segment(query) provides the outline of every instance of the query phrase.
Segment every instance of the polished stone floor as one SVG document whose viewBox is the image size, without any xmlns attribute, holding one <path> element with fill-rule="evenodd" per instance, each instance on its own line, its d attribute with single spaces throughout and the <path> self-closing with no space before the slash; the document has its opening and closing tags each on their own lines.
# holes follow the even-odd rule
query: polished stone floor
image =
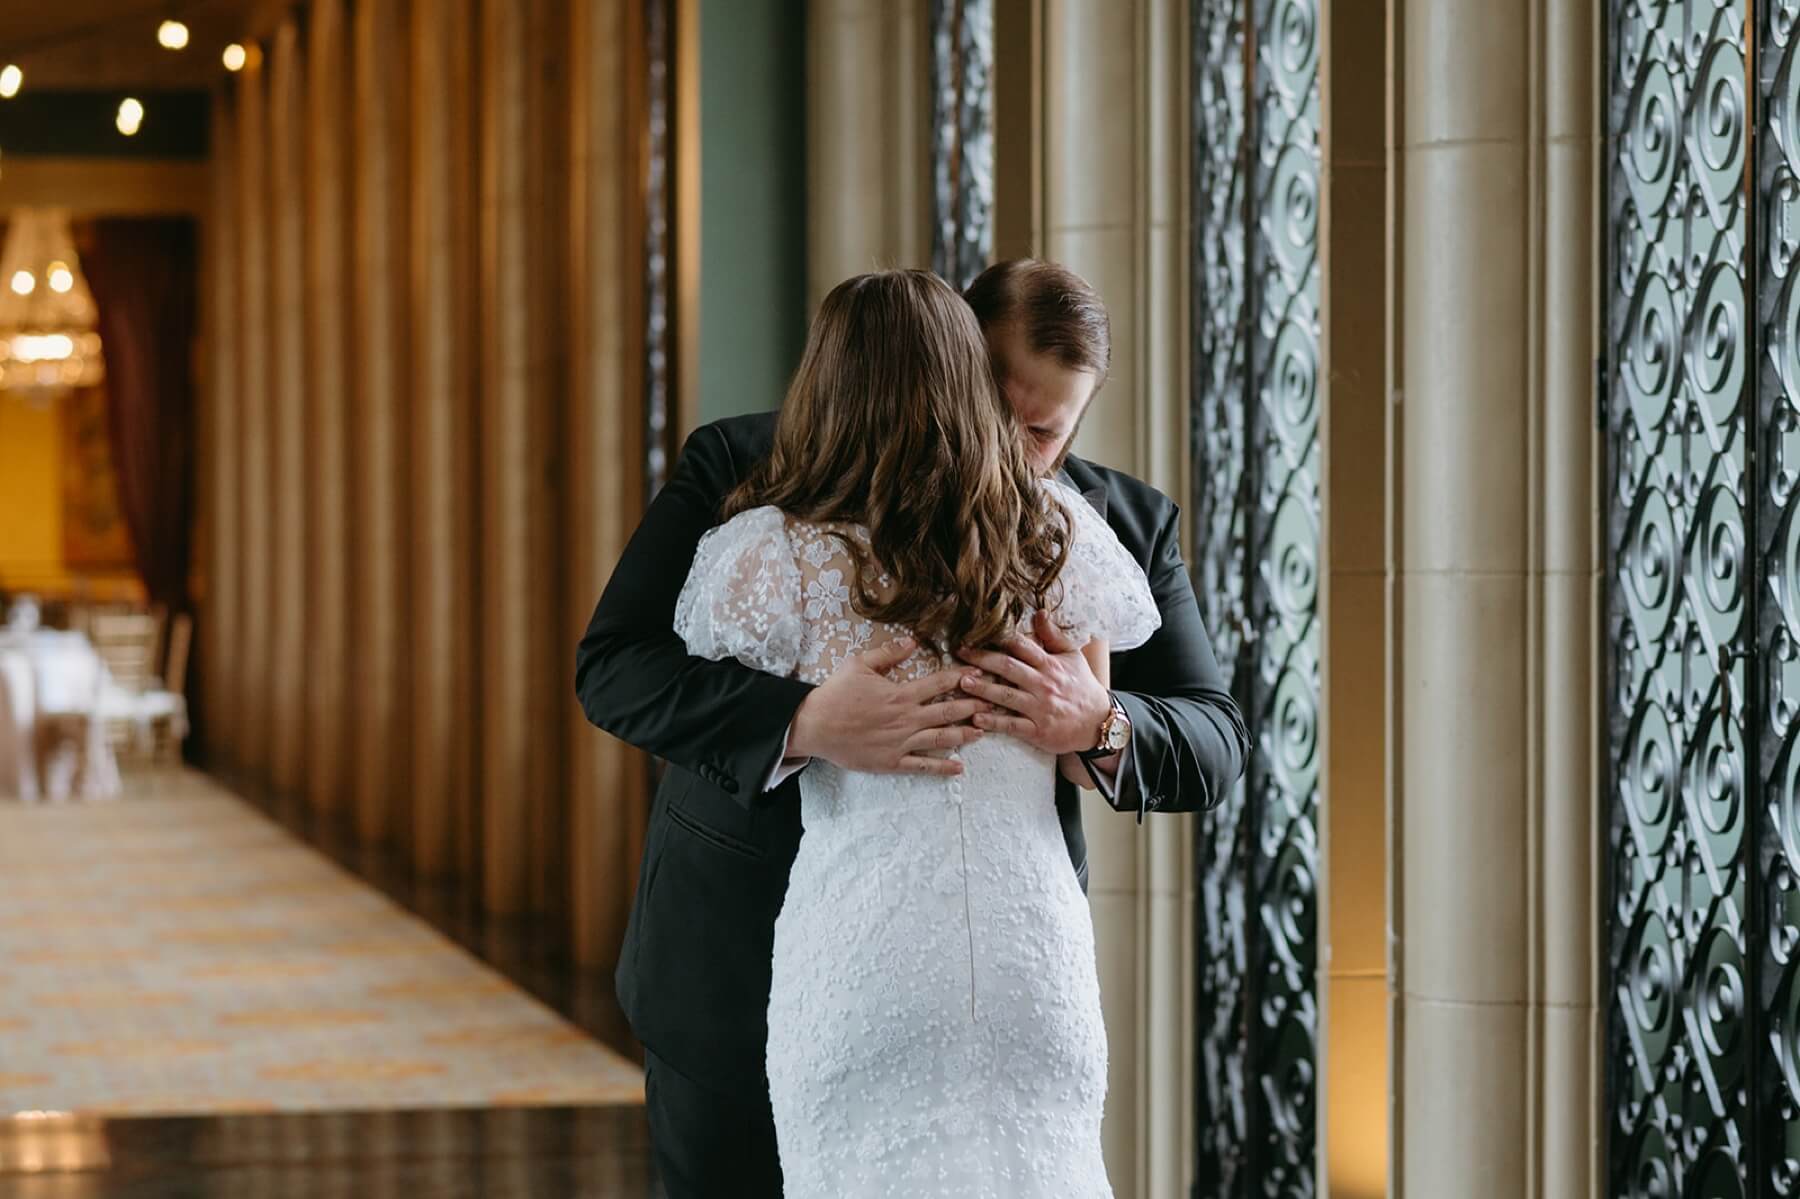
<svg viewBox="0 0 1800 1199">
<path fill-rule="evenodd" d="M 345 828 L 312 812 L 300 798 L 275 795 L 228 775 L 218 775 L 219 780 L 293 834 L 408 910 L 581 1029 L 642 1065 L 642 1051 L 635 1041 L 617 1004 L 611 973 L 574 967 L 566 953 L 566 931 L 539 918 L 497 917 L 483 912 L 469 891 L 437 881 L 417 878 L 391 853 L 358 845 Z"/>
<path fill-rule="evenodd" d="M 642 1108 L 624 1106 L 586 1109 L 526 1108 L 388 1113 L 334 1113 L 108 1120 L 54 1116 L 0 1119 L 0 1199 L 609 1199 L 659 1196 L 651 1171 Z"/>
<path fill-rule="evenodd" d="M 600 1106 L 641 1102 L 644 1082 L 639 1066 L 530 997 L 515 983 L 201 774 L 188 772 L 160 787 L 134 786 L 120 803 L 0 804 L 0 1106 L 0 1112 L 48 1110 L 107 1117 L 545 1106 Z"/>
<path fill-rule="evenodd" d="M 650 1161 L 646 1121 L 640 1104 L 575 1108 L 521 1107 L 105 1119 L 55 1114 L 0 1116 L 0 1199 L 535 1199 L 605 1199 L 661 1195 Z M 563 952 L 563 932 L 538 921 L 493 919 L 482 914 L 466 894 L 411 877 L 386 854 L 359 848 L 337 829 L 318 822 L 301 804 L 232 787 L 294 834 L 418 916 L 573 1023 L 625 1054 L 638 1056 L 605 974 L 574 967 Z"/>
</svg>

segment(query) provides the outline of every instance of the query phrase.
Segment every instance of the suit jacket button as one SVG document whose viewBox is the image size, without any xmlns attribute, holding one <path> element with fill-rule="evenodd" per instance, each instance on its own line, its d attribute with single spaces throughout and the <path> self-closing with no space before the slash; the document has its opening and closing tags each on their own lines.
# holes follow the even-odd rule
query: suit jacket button
<svg viewBox="0 0 1800 1199">
<path fill-rule="evenodd" d="M 727 777 L 720 777 L 715 780 L 728 794 L 735 794 L 738 789 L 738 785 L 735 779 Z"/>
</svg>

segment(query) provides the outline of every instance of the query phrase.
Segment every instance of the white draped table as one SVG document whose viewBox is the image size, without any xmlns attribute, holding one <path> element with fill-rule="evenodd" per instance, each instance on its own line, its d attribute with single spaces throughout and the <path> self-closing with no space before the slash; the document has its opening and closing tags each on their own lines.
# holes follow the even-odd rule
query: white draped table
<svg viewBox="0 0 1800 1199">
<path fill-rule="evenodd" d="M 25 632 L 0 629 L 0 794 L 28 801 L 117 796 L 121 785 L 116 761 L 107 743 L 103 707 L 113 687 L 109 673 L 89 640 L 80 633 L 37 629 Z M 79 740 L 72 743 L 45 734 L 56 726 L 79 732 Z"/>
</svg>

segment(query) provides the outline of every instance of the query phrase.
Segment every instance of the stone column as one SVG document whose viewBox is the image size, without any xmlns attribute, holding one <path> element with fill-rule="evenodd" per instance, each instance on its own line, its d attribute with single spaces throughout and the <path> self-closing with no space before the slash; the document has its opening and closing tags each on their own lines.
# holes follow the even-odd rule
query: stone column
<svg viewBox="0 0 1800 1199">
<path fill-rule="evenodd" d="M 888 267 L 930 267 L 930 201 L 927 6 L 924 0 L 811 0 L 808 11 L 809 103 L 808 156 L 809 184 L 808 313 L 832 287 L 850 275 Z"/>
<path fill-rule="evenodd" d="M 1027 13 L 1003 4 L 996 18 L 999 31 L 1034 28 L 1042 59 L 1008 52 L 1016 71 L 1032 65 L 1036 113 L 1017 105 L 1020 80 L 997 79 L 997 140 L 1005 161 L 1042 163 L 1036 203 L 1016 194 L 1016 180 L 1002 186 L 1006 219 L 1038 221 L 1042 239 L 1033 252 L 1071 267 L 1098 289 L 1112 314 L 1112 371 L 1083 426 L 1077 453 L 1138 476 L 1176 497 L 1185 494 L 1188 395 L 1186 265 L 1187 5 L 1173 0 L 1121 0 L 1117 4 L 1046 3 Z M 1188 1032 L 1192 973 L 1192 816 L 1160 816 L 1140 825 L 1089 795 L 1083 817 L 1090 848 L 1090 888 L 1110 1049 L 1109 1101 L 1104 1133 L 1110 1177 L 1120 1195 L 1162 1196 L 1185 1190 L 1192 1159 L 1192 1043 Z M 1009 253 L 1021 251 L 1016 224 L 996 239 Z M 1020 121 L 1039 142 L 1035 153 L 1021 153 Z"/>
<path fill-rule="evenodd" d="M 1402 851 L 1396 909 L 1396 1083 L 1401 1110 L 1395 1195 L 1492 1197 L 1588 1195 L 1598 1126 L 1592 877 L 1599 846 L 1595 776 L 1596 469 L 1591 366 L 1595 353 L 1596 8 L 1577 0 L 1536 0 L 1519 7 L 1474 0 L 1404 0 L 1402 410 L 1399 749 L 1402 776 L 1393 798 Z"/>
<path fill-rule="evenodd" d="M 1541 492 L 1534 514 L 1538 617 L 1533 728 L 1539 772 L 1534 810 L 1533 919 L 1537 947 L 1533 1029 L 1540 1079 L 1532 1136 L 1538 1152 L 1537 1195 L 1586 1195 L 1603 1186 L 1604 1008 L 1599 984 L 1601 903 L 1596 895 L 1607 838 L 1601 791 L 1603 677 L 1597 666 L 1604 627 L 1602 442 L 1596 431 L 1593 363 L 1602 351 L 1596 337 L 1603 309 L 1597 260 L 1605 229 L 1600 176 L 1605 144 L 1600 96 L 1603 6 L 1572 0 L 1545 0 L 1539 23 L 1542 88 L 1539 176 L 1544 195 L 1538 256 L 1542 414 L 1534 456 Z"/>
<path fill-rule="evenodd" d="M 307 228 L 304 314 L 307 411 L 307 537 L 305 545 L 305 727 L 306 787 L 309 803 L 316 811 L 336 811 L 345 798 L 348 711 L 349 563 L 347 394 L 349 389 L 349 185 L 347 166 L 351 130 L 346 111 L 348 65 L 345 0 L 312 0 L 307 23 L 304 205 Z"/>
<path fill-rule="evenodd" d="M 473 90 L 475 81 L 471 0 L 414 0 L 411 27 L 412 143 L 412 368 L 414 391 L 411 409 L 412 523 L 412 746 L 410 839 L 414 869 L 430 877 L 473 865 L 476 721 L 476 597 L 475 376 L 476 366 Z"/>
<path fill-rule="evenodd" d="M 352 677 L 349 780 L 356 832 L 366 844 L 385 841 L 405 811 L 410 753 L 410 701 L 407 693 L 410 536 L 407 436 L 411 382 L 407 316 L 408 242 L 407 36 L 405 0 L 368 0 L 356 6 L 352 32 L 353 86 L 359 133 L 355 141 L 354 248 L 356 286 L 352 288 L 351 463 L 351 633 Z"/>
<path fill-rule="evenodd" d="M 270 781 L 278 791 L 293 793 L 302 786 L 305 768 L 305 684 L 312 665 L 307 645 L 306 492 L 308 366 L 305 301 L 304 92 L 298 20 L 290 15 L 275 35 L 269 66 L 270 300 L 269 442 L 272 471 L 271 580 L 268 679 L 271 694 Z"/>
</svg>

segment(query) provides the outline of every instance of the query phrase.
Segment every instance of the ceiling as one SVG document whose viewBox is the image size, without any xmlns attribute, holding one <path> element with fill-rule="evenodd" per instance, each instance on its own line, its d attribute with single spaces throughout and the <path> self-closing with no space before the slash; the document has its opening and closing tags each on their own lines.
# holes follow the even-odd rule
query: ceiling
<svg viewBox="0 0 1800 1199">
<path fill-rule="evenodd" d="M 225 45 L 241 36 L 256 11 L 270 6 L 253 0 L 0 0 L 0 63 L 16 62 L 25 70 L 25 88 L 100 90 L 131 88 L 146 90 L 205 88 L 222 74 L 220 55 Z M 189 24 L 191 39 L 186 51 L 168 52 L 156 43 L 156 29 L 163 19 L 174 16 Z"/>
</svg>

